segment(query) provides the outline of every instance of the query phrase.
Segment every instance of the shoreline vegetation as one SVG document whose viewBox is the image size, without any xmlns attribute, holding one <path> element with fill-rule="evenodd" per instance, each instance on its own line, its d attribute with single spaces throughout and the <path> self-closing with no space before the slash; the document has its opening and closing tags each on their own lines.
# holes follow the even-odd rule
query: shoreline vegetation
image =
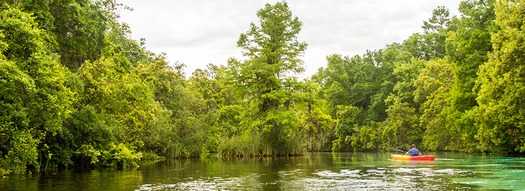
<svg viewBox="0 0 525 191">
<path fill-rule="evenodd" d="M 293 75 L 304 71 L 301 58 L 307 48 L 307 43 L 296 40 L 303 24 L 290 10 L 286 2 L 267 4 L 256 13 L 259 20 L 238 38 L 237 45 L 242 49 L 243 59 L 231 58 L 227 62 L 197 70 L 187 79 L 184 74 L 184 64 L 167 62 L 164 54 L 157 55 L 144 48 L 144 39 L 137 41 L 130 39 L 130 28 L 118 20 L 118 10 L 129 9 L 113 0 L 68 0 L 16 1 L 8 0 L 0 2 L 0 128 L 0 175 L 30 173 L 54 169 L 89 167 L 135 168 L 140 161 L 153 161 L 200 157 L 208 153 L 217 153 L 225 158 L 295 156 L 312 151 L 387 151 L 394 147 L 404 149 L 413 144 L 426 151 L 449 151 L 518 154 L 525 154 L 525 52 L 524 1 L 475 0 L 462 2 L 459 16 L 450 17 L 447 7 L 437 7 L 427 21 L 423 21 L 423 32 L 415 33 L 402 42 L 392 43 L 381 49 L 354 56 L 333 55 L 327 56 L 327 65 L 309 78 L 301 79 Z"/>
</svg>

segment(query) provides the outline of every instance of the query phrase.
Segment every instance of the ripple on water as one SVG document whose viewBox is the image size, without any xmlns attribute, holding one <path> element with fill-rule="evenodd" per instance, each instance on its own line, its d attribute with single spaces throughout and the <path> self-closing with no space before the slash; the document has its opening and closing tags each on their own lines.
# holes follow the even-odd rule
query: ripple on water
<svg viewBox="0 0 525 191">
<path fill-rule="evenodd" d="M 441 169 L 439 170 L 435 170 L 434 172 L 438 174 L 447 174 L 451 175 L 459 173 L 453 169 Z"/>
<path fill-rule="evenodd" d="M 214 177 L 209 180 L 199 180 L 184 182 L 173 184 L 156 184 L 158 185 L 150 184 L 146 184 L 142 185 L 139 189 L 134 191 L 154 191 L 177 190 L 234 190 L 239 190 L 243 187 L 242 183 L 245 182 L 239 178 L 230 178 Z"/>
<path fill-rule="evenodd" d="M 373 175 L 384 175 L 387 171 L 384 169 L 370 169 L 366 171 L 368 174 Z"/>
<path fill-rule="evenodd" d="M 272 188 L 280 188 L 284 190 L 384 190 L 388 187 L 388 190 L 438 190 L 447 188 L 460 189 L 462 185 L 451 185 L 455 187 L 447 187 L 448 180 L 452 177 L 462 176 L 465 171 L 460 171 L 452 169 L 440 169 L 436 170 L 429 168 L 402 168 L 383 168 L 363 169 L 359 170 L 353 169 L 342 169 L 338 171 L 323 170 L 311 173 L 306 173 L 300 170 L 284 171 L 279 172 L 280 179 L 267 182 L 261 182 L 261 176 L 257 174 L 249 174 L 239 177 L 212 177 L 201 179 L 187 179 L 187 181 L 174 184 L 143 184 L 138 191 L 192 190 L 258 190 Z M 485 183 L 466 180 L 461 182 L 464 185 L 479 185 Z"/>
<path fill-rule="evenodd" d="M 342 170 L 339 172 L 325 171 L 321 171 L 313 173 L 314 174 L 319 176 L 322 177 L 332 178 L 337 177 L 357 177 L 361 176 L 359 174 L 360 170 Z"/>
</svg>

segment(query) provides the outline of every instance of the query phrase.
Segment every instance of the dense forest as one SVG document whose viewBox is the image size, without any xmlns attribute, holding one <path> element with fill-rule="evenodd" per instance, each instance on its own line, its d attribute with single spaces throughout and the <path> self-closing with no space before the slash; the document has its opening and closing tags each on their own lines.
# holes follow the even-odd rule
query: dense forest
<svg viewBox="0 0 525 191">
<path fill-rule="evenodd" d="M 129 169 L 142 161 L 196 157 L 215 152 L 226 158 L 300 155 L 309 151 L 386 151 L 392 147 L 403 148 L 415 143 L 424 150 L 500 153 L 525 153 L 525 2 L 521 0 L 500 1 L 490 0 L 464 0 L 460 6 L 460 15 L 452 17 L 446 7 L 437 7 L 426 21 L 422 21 L 423 32 L 415 33 L 402 42 L 392 43 L 381 49 L 354 56 L 328 55 L 326 66 L 307 79 L 299 79 L 297 74 L 304 71 L 302 56 L 308 44 L 297 39 L 303 25 L 284 2 L 266 5 L 257 12 L 258 23 L 246 23 L 250 30 L 240 34 L 237 44 L 242 50 L 243 58 L 232 58 L 226 63 L 210 64 L 185 78 L 184 64 L 167 62 L 165 56 L 152 53 L 145 48 L 143 40 L 131 40 L 129 27 L 119 21 L 118 10 L 129 9 L 114 0 L 3 0 L 0 9 L 0 174 L 35 172 L 63 168 L 104 166 Z"/>
</svg>

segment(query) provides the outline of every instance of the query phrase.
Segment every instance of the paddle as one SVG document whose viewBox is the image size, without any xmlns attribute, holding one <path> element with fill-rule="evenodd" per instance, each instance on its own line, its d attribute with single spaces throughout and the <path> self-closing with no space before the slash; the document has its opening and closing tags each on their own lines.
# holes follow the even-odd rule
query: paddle
<svg viewBox="0 0 525 191">
<path fill-rule="evenodd" d="M 400 152 L 405 153 L 405 151 L 392 147 L 390 148 L 394 151 L 396 151 Z"/>
</svg>

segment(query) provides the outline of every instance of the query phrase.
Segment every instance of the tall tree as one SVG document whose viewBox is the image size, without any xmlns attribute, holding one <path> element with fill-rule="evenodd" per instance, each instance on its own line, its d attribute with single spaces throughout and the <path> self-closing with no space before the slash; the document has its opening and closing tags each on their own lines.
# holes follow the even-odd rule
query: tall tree
<svg viewBox="0 0 525 191">
<path fill-rule="evenodd" d="M 447 125 L 450 129 L 458 134 L 459 142 L 454 143 L 455 150 L 472 151 L 476 150 L 477 141 L 475 138 L 476 131 L 474 119 L 468 113 L 473 107 L 477 106 L 476 100 L 478 88 L 475 88 L 475 82 L 478 76 L 479 66 L 488 61 L 488 53 L 492 51 L 491 34 L 495 32 L 498 28 L 494 23 L 495 16 L 494 9 L 494 0 L 477 0 L 475 1 L 463 1 L 460 5 L 459 9 L 462 14 L 460 18 L 456 19 L 452 22 L 455 29 L 449 32 L 446 43 L 447 54 L 454 66 L 454 84 L 447 102 L 448 107 L 444 108 L 447 116 Z"/>
<path fill-rule="evenodd" d="M 521 153 L 525 152 L 525 106 L 525 63 L 525 23 L 523 19 L 525 16 L 525 1 L 521 0 L 514 1 L 499 1 L 496 5 L 496 25 L 502 29 L 492 35 L 492 42 L 494 51 L 490 54 L 488 62 L 481 66 L 477 83 L 480 87 L 477 99 L 479 106 L 474 112 L 476 116 L 476 120 L 479 129 L 476 135 L 480 142 L 479 149 L 486 152 L 517 152 Z"/>
<path fill-rule="evenodd" d="M 245 122 L 251 132 L 260 135 L 261 145 L 261 150 L 257 151 L 264 155 L 286 155 L 293 154 L 298 151 L 294 140 L 298 135 L 298 120 L 294 110 L 295 95 L 298 83 L 291 74 L 304 71 L 300 57 L 306 48 L 306 43 L 298 41 L 297 37 L 301 29 L 302 24 L 297 17 L 293 15 L 286 2 L 279 2 L 273 5 L 267 3 L 264 8 L 258 11 L 259 25 L 252 23 L 249 30 L 241 35 L 237 43 L 239 47 L 243 49 L 243 53 L 248 59 L 240 63 L 239 84 L 245 91 L 249 104 L 249 113 Z"/>
</svg>

